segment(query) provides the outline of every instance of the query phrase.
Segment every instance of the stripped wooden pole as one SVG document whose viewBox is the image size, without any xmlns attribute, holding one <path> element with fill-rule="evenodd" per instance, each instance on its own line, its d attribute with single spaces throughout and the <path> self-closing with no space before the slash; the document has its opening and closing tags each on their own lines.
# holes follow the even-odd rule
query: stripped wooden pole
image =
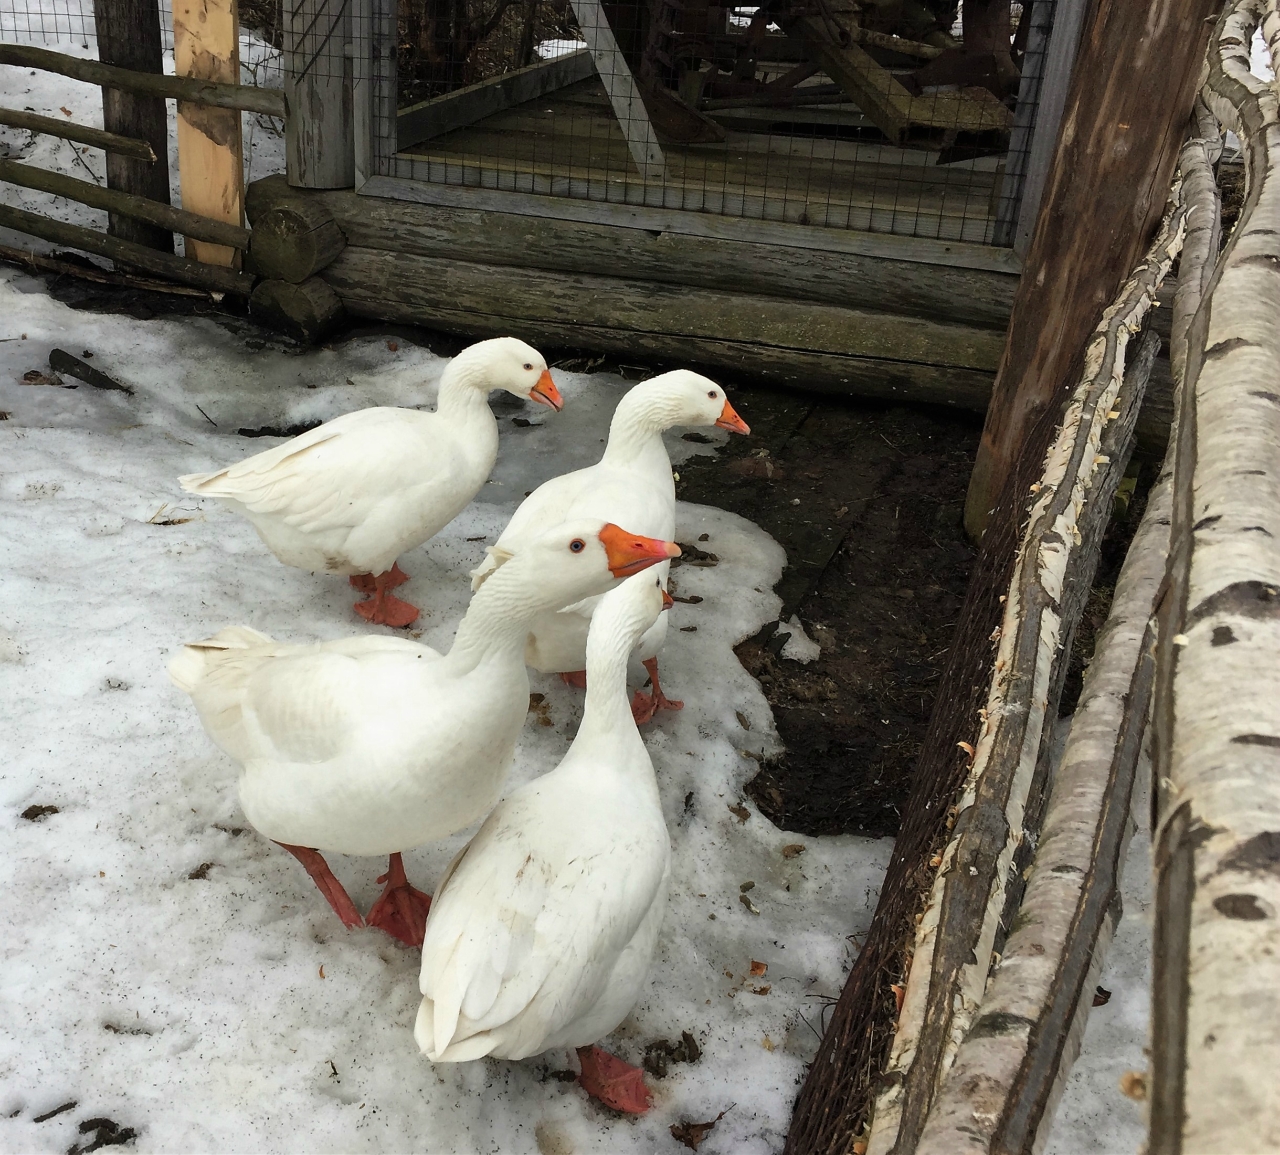
<svg viewBox="0 0 1280 1155">
<path fill-rule="evenodd" d="M 132 219 L 143 221 L 169 232 L 177 231 L 219 245 L 247 249 L 250 238 L 250 231 L 219 221 L 208 220 L 192 213 L 65 175 L 8 159 L 0 159 L 0 181 L 46 192 Z"/>
<path fill-rule="evenodd" d="M 0 108 L 0 125 L 23 129 L 35 133 L 50 135 L 122 155 L 150 164 L 156 161 L 156 153 L 147 141 L 22 111 Z"/>
<path fill-rule="evenodd" d="M 233 293 L 249 297 L 255 280 L 252 276 L 217 266 L 209 266 L 83 227 L 53 220 L 38 214 L 0 204 L 0 226 L 47 240 L 59 245 L 105 256 L 118 263 L 141 269 L 154 275 L 212 291 Z"/>
<path fill-rule="evenodd" d="M 112 133 L 145 141 L 153 152 L 155 160 L 150 162 L 119 153 L 108 153 L 105 164 L 108 188 L 168 205 L 170 201 L 167 112 L 163 99 L 104 85 L 102 92 L 104 129 Z M 94 15 L 100 62 L 104 65 L 114 65 L 158 77 L 164 72 L 158 0 L 94 0 Z M 173 235 L 166 230 L 124 215 L 109 214 L 108 228 L 112 235 L 162 251 L 173 252 Z"/>
<path fill-rule="evenodd" d="M 1003 917 L 1017 909 L 1009 894 L 1010 877 L 1022 874 L 1027 833 L 1035 833 L 1048 770 L 1047 720 L 1056 710 L 1072 634 L 1092 580 L 1098 546 L 1123 469 L 1141 390 L 1123 392 L 1125 347 L 1139 329 L 1182 243 L 1186 212 L 1177 183 L 1156 241 L 1100 321 L 1086 352 L 1083 375 L 1049 451 L 1009 586 L 991 685 L 968 778 L 955 808 L 954 834 L 939 858 L 937 876 L 915 937 L 914 956 L 882 1092 L 872 1120 L 869 1154 L 915 1152 L 935 1095 L 973 1021 L 990 971 Z"/>
<path fill-rule="evenodd" d="M 1175 387 L 1174 429 L 1165 460 L 1122 568 L 1108 620 L 1098 638 L 1052 792 L 1025 896 L 973 1024 L 930 1112 L 916 1155 L 968 1155 L 1039 1150 L 1078 1050 L 1091 1006 L 1091 993 L 1118 915 L 1117 891 L 1136 769 L 1154 683 L 1155 614 L 1162 596 L 1168 552 L 1179 389 Z M 1179 166 L 1187 208 L 1187 231 L 1180 259 L 1171 338 L 1175 383 L 1181 383 L 1188 327 L 1203 297 L 1218 251 L 1220 204 L 1211 164 L 1222 149 L 1216 121 L 1205 115 L 1196 117 L 1197 133 L 1182 149 Z"/>
<path fill-rule="evenodd" d="M 44 70 L 89 83 L 141 95 L 195 102 L 212 107 L 237 109 L 281 118 L 285 116 L 285 97 L 279 90 L 203 81 L 182 77 L 157 75 L 102 63 L 28 45 L 0 44 L 0 64 Z"/>
<path fill-rule="evenodd" d="M 207 107 L 193 102 L 177 102 L 177 137 L 182 203 L 187 211 L 240 229 L 244 216 L 244 183 L 240 110 Z M 178 76 L 225 84 L 238 84 L 240 77 L 238 46 L 239 26 L 237 0 L 172 0 L 175 70 Z M 186 234 L 186 255 L 204 263 L 238 268 L 240 257 L 236 248 L 212 243 L 196 234 Z"/>
<path fill-rule="evenodd" d="M 1211 1151 L 1254 1152 L 1280 1149 L 1280 850 L 1280 490 L 1280 134 L 1280 106 L 1275 89 L 1250 74 L 1250 42 L 1269 10 L 1263 0 L 1241 0 L 1222 13 L 1211 39 L 1204 100 L 1241 141 L 1247 176 L 1246 201 L 1188 336 L 1182 418 L 1178 429 L 1167 617 L 1158 644 L 1154 742 L 1157 800 L 1152 1059 L 1149 1151 L 1154 1155 Z"/>
</svg>

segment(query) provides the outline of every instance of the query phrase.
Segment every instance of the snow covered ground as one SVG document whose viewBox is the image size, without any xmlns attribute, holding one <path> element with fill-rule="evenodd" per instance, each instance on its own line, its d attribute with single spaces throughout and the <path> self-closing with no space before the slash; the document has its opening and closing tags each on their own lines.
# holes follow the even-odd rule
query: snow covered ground
<svg viewBox="0 0 1280 1155">
<path fill-rule="evenodd" d="M 622 1120 L 552 1076 L 569 1056 L 431 1067 L 413 1043 L 418 957 L 377 931 L 345 932 L 294 860 L 246 828 L 236 801 L 234 766 L 208 742 L 187 699 L 169 684 L 163 665 L 177 644 L 238 621 L 297 642 L 360 633 L 345 583 L 281 567 L 240 519 L 180 493 L 173 478 L 274 445 L 236 430 L 327 418 L 364 404 L 430 404 L 442 362 L 422 349 L 374 338 L 301 354 L 281 346 L 251 349 L 234 333 L 203 319 L 143 322 L 74 312 L 53 301 L 27 275 L 0 268 L 0 672 L 4 718 L 0 780 L 0 909 L 4 923 L 0 1045 L 0 1150 L 66 1151 L 91 1117 L 135 1129 L 140 1151 L 677 1151 L 670 1124 L 724 1117 L 701 1147 L 705 1153 L 779 1150 L 797 1085 L 874 901 L 890 842 L 853 838 L 797 838 L 776 830 L 743 800 L 742 785 L 777 742 L 768 705 L 729 647 L 777 615 L 781 548 L 750 522 L 711 508 L 682 506 L 679 537 L 719 556 L 717 567 L 676 569 L 677 593 L 705 600 L 675 606 L 663 680 L 688 706 L 647 728 L 674 847 L 672 898 L 648 993 L 609 1045 L 638 1062 L 648 1044 L 690 1032 L 703 1052 L 697 1063 L 671 1063 L 649 1117 Z M 500 400 L 500 464 L 477 502 L 440 537 L 404 558 L 408 598 L 425 607 L 422 640 L 447 648 L 468 596 L 467 575 L 523 494 L 550 475 L 596 459 L 623 382 L 612 376 L 557 373 L 568 404 L 561 415 Z M 581 699 L 557 680 L 532 678 L 544 701 L 529 715 L 511 785 L 554 766 L 575 730 Z M 135 395 L 20 383 L 57 345 L 133 387 Z M 333 856 L 332 864 L 360 906 L 372 902 L 382 862 Z M 463 836 L 406 855 L 411 879 L 431 887 Z M 71 1100 L 76 1106 L 40 1124 L 36 1118 Z M 672 438 L 679 452 L 715 452 Z"/>
</svg>

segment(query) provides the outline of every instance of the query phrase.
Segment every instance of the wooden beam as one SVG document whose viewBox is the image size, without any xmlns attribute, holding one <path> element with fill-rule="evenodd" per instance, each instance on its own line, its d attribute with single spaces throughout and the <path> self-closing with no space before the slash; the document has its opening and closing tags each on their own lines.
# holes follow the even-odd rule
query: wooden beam
<svg viewBox="0 0 1280 1155">
<path fill-rule="evenodd" d="M 275 280 L 262 280 L 255 286 L 250 299 L 250 313 L 271 327 L 276 328 L 307 344 L 313 344 L 330 331 L 342 314 L 342 305 L 332 288 L 317 276 L 298 284 Z"/>
<path fill-rule="evenodd" d="M 132 195 L 12 160 L 0 159 L 0 181 L 46 192 L 132 219 L 143 221 L 168 233 L 179 232 L 216 244 L 242 249 L 248 248 L 250 236 L 248 230 L 213 220 L 142 197 Z"/>
<path fill-rule="evenodd" d="M 939 92 L 916 98 L 888 70 L 856 44 L 864 39 L 860 28 L 849 14 L 834 13 L 831 18 L 847 30 L 851 42 L 843 45 L 834 38 L 824 18 L 804 15 L 787 24 L 787 33 L 801 39 L 826 72 L 844 90 L 863 113 L 895 144 L 907 141 L 913 127 L 937 131 L 939 145 L 948 133 L 1006 131 L 1013 125 L 1010 113 L 996 98 L 984 99 L 957 92 Z"/>
<path fill-rule="evenodd" d="M 207 300 L 210 295 L 209 291 L 135 275 L 106 270 L 93 265 L 78 264 L 49 257 L 33 251 L 0 246 L 0 261 L 18 265 L 36 272 L 49 272 L 102 284 L 122 285 L 130 288 L 173 295 L 197 297 Z"/>
<path fill-rule="evenodd" d="M 86 228 L 57 221 L 5 205 L 0 205 L 0 225 L 71 248 L 104 256 L 118 263 L 138 268 L 158 276 L 208 290 L 233 293 L 247 297 L 252 289 L 254 278 L 225 268 L 204 265 L 170 253 L 165 253 Z"/>
<path fill-rule="evenodd" d="M 603 276 L 548 272 L 525 268 L 514 278 L 510 268 L 348 246 L 322 274 L 344 300 L 357 297 L 367 302 L 401 303 L 415 308 L 426 324 L 434 313 L 459 310 L 534 323 L 590 325 L 640 333 L 729 340 L 799 352 L 810 351 L 931 365 L 990 374 L 998 361 L 1004 337 L 998 331 L 786 299 Z"/>
<path fill-rule="evenodd" d="M 595 73 L 595 63 L 589 50 L 584 49 L 517 70 L 402 109 L 397 114 L 397 148 L 403 150 L 458 128 L 472 124 L 494 113 L 514 107 L 588 78 Z"/>
<path fill-rule="evenodd" d="M 168 206 L 170 202 L 167 111 L 163 100 L 155 96 L 105 87 L 102 93 L 104 130 L 118 135 L 145 140 L 155 159 L 149 162 L 118 153 L 108 153 L 106 160 L 107 187 L 125 194 L 145 197 Z M 116 65 L 159 80 L 163 71 L 163 53 L 157 0 L 95 0 L 94 11 L 100 62 L 97 67 Z M 131 217 L 110 213 L 108 227 L 112 235 L 170 253 L 175 245 L 170 231 Z"/>
<path fill-rule="evenodd" d="M 311 188 L 351 188 L 355 179 L 355 140 L 353 120 L 353 64 L 346 47 L 352 39 L 350 0 L 298 0 L 284 8 L 285 89 L 290 113 L 286 123 L 286 169 L 290 185 Z M 382 50 L 395 52 L 390 45 Z"/>
<path fill-rule="evenodd" d="M 790 247 L 818 252 L 852 254 L 927 265 L 997 272 L 1017 276 L 1023 266 L 1011 249 L 966 242 L 806 225 L 789 222 L 727 217 L 710 213 L 630 204 L 584 200 L 495 189 L 449 186 L 396 177 L 375 176 L 359 189 L 360 195 L 419 204 L 501 212 L 522 216 L 673 233 L 727 241 Z"/>
<path fill-rule="evenodd" d="M 1017 278 L 1008 272 L 927 264 L 842 249 L 833 230 L 819 230 L 833 238 L 831 248 L 802 247 L 809 231 L 795 226 L 775 234 L 764 228 L 733 239 L 685 232 L 668 220 L 641 218 L 648 228 L 605 223 L 606 215 L 597 220 L 570 220 L 440 204 L 431 205 L 337 191 L 318 194 L 352 246 L 545 271 L 595 274 L 810 301 L 1001 330 L 1006 326 Z M 260 198 L 265 181 L 252 184 L 250 194 Z"/>
<path fill-rule="evenodd" d="M 155 151 L 147 141 L 27 112 L 0 108 L 0 125 L 18 128 L 35 133 L 50 135 L 83 144 L 149 164 L 153 164 L 157 158 Z"/>
<path fill-rule="evenodd" d="M 281 118 L 285 118 L 285 97 L 279 90 L 201 81 L 188 78 L 154 75 L 25 45 L 0 44 L 0 64 L 44 70 L 85 82 L 140 95 L 193 102 L 211 107 L 237 109 Z"/>
<path fill-rule="evenodd" d="M 182 201 L 187 211 L 239 228 L 243 225 L 244 180 L 240 112 L 181 101 L 177 105 L 177 138 Z M 239 28 L 237 0 L 172 0 L 175 72 L 178 76 L 230 85 L 238 83 L 240 74 L 238 47 Z M 238 268 L 239 248 L 212 243 L 199 234 L 187 233 L 186 255 L 204 263 Z"/>
<path fill-rule="evenodd" d="M 665 158 L 636 83 L 615 38 L 600 0 L 571 0 L 574 13 L 633 159 L 642 177 L 647 180 L 661 181 L 665 169 Z"/>
</svg>

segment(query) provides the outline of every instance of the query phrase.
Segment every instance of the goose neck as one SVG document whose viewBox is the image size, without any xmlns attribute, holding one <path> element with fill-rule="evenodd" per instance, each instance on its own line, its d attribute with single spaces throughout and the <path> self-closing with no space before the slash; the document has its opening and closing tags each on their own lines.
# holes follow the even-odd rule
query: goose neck
<svg viewBox="0 0 1280 1155">
<path fill-rule="evenodd" d="M 583 719 L 575 742 L 607 741 L 643 744 L 632 716 L 627 691 L 627 669 L 632 640 L 621 637 L 611 637 L 606 645 L 588 645 L 587 664 L 587 686 Z"/>
<path fill-rule="evenodd" d="M 529 580 L 517 558 L 501 566 L 491 574 L 473 597 L 460 625 L 449 657 L 463 666 L 472 666 L 486 656 L 509 652 L 517 656 L 522 664 L 525 642 L 534 620 L 541 611 L 558 607 L 554 583 L 534 583 Z"/>
<path fill-rule="evenodd" d="M 488 402 L 489 386 L 483 366 L 467 357 L 465 352 L 449 362 L 440 380 L 437 402 L 437 413 L 447 416 L 466 417 L 483 413 L 493 418 Z"/>
<path fill-rule="evenodd" d="M 661 434 L 675 422 L 656 398 L 635 396 L 634 392 L 624 397 L 618 406 L 611 422 L 608 442 L 603 460 L 616 465 L 630 464 L 646 458 L 661 459 L 669 469 L 669 461 Z"/>
</svg>

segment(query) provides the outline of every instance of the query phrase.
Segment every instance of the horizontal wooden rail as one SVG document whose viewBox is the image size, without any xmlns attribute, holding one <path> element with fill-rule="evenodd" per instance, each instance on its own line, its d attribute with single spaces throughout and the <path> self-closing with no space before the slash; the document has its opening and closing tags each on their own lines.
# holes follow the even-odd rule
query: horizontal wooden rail
<svg viewBox="0 0 1280 1155">
<path fill-rule="evenodd" d="M 40 69 L 88 83 L 141 95 L 171 99 L 208 106 L 234 109 L 284 118 L 286 107 L 283 91 L 212 82 L 190 78 L 144 73 L 31 46 L 0 44 L 0 64 Z"/>
<path fill-rule="evenodd" d="M 105 256 L 114 261 L 142 269 L 156 275 L 204 289 L 249 296 L 255 281 L 252 276 L 222 267 L 205 265 L 101 233 L 94 230 L 49 219 L 40 215 L 0 204 L 0 227 L 5 227 L 72 248 Z"/>
<path fill-rule="evenodd" d="M 51 172 L 12 160 L 0 159 L 0 181 L 45 192 L 183 234 L 188 237 L 243 250 L 248 249 L 250 230 L 227 223 L 214 220 L 136 195 L 106 188 L 62 174 Z"/>
<path fill-rule="evenodd" d="M 0 108 L 0 125 L 22 129 L 36 133 L 55 136 L 149 163 L 155 163 L 156 156 L 150 145 L 145 141 L 94 128 L 22 111 Z"/>
</svg>

